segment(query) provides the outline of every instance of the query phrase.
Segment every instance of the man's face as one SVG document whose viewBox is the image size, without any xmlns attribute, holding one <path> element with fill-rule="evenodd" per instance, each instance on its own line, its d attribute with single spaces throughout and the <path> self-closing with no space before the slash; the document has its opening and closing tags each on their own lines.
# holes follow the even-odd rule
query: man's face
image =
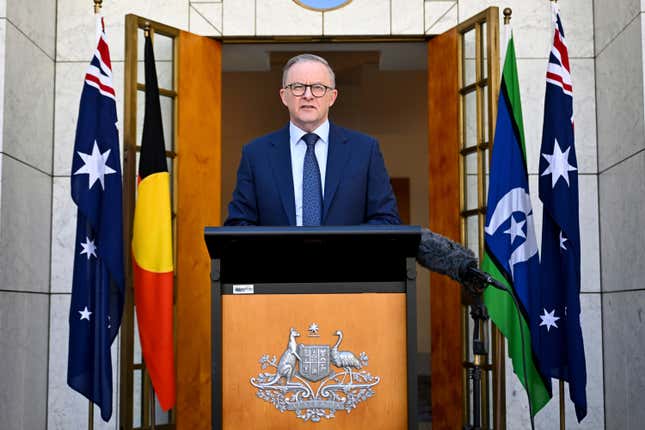
<svg viewBox="0 0 645 430">
<path fill-rule="evenodd" d="M 312 93 L 310 87 L 307 87 L 305 93 L 301 96 L 294 96 L 292 92 L 289 88 L 282 88 L 280 91 L 280 96 L 284 105 L 288 108 L 291 121 L 304 131 L 311 132 L 327 120 L 329 108 L 333 105 L 339 92 L 335 89 L 328 89 L 323 97 L 315 97 Z M 286 85 L 297 83 L 309 85 L 312 84 L 322 84 L 328 87 L 332 86 L 331 78 L 325 65 L 314 61 L 303 61 L 295 64 L 289 69 L 286 81 Z"/>
</svg>

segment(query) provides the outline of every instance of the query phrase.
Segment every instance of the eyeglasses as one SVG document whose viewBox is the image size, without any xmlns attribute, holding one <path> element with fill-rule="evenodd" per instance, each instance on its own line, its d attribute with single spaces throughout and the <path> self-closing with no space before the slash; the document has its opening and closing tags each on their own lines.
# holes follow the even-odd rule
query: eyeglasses
<svg viewBox="0 0 645 430">
<path fill-rule="evenodd" d="M 318 83 L 314 84 L 292 83 L 285 86 L 287 88 L 291 91 L 294 96 L 299 97 L 303 96 L 306 92 L 307 87 L 309 87 L 312 95 L 318 98 L 322 97 L 326 94 L 327 90 L 333 90 L 334 88 Z"/>
</svg>

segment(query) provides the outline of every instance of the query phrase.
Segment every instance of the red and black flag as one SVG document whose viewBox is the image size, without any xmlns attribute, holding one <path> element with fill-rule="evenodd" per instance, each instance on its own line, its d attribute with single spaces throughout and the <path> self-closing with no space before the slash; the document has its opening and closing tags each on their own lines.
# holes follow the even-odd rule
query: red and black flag
<svg viewBox="0 0 645 430">
<path fill-rule="evenodd" d="M 142 140 L 138 173 L 138 194 L 135 211 L 132 246 L 133 259 L 135 302 L 139 332 L 144 361 L 160 404 L 165 411 L 172 408 L 175 401 L 175 385 L 173 323 L 173 269 L 170 182 L 166 158 L 159 93 L 152 42 L 149 34 L 145 37 L 145 109 Z"/>
</svg>

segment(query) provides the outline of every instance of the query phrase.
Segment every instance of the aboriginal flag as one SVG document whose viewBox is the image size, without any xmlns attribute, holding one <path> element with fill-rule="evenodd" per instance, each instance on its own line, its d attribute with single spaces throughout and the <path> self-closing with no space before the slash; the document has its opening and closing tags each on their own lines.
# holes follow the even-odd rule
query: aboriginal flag
<svg viewBox="0 0 645 430">
<path fill-rule="evenodd" d="M 145 41 L 145 112 L 138 175 L 138 193 L 135 211 L 132 245 L 134 277 L 135 304 L 140 338 L 144 361 L 160 404 L 165 411 L 172 408 L 175 401 L 175 385 L 173 323 L 173 266 L 170 191 L 170 178 L 167 167 L 159 95 L 154 56 L 151 38 L 147 35 Z"/>
</svg>

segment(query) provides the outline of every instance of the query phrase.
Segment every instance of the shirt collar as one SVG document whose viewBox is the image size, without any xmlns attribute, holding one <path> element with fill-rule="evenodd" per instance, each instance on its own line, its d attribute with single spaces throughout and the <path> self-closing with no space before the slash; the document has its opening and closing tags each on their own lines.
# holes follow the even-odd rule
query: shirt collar
<svg viewBox="0 0 645 430">
<path fill-rule="evenodd" d="M 311 133 L 316 134 L 323 143 L 327 144 L 329 140 L 330 122 L 327 120 Z M 300 141 L 304 135 L 308 133 L 290 122 L 289 128 L 290 136 L 290 141 L 292 145 L 296 145 Z"/>
</svg>

